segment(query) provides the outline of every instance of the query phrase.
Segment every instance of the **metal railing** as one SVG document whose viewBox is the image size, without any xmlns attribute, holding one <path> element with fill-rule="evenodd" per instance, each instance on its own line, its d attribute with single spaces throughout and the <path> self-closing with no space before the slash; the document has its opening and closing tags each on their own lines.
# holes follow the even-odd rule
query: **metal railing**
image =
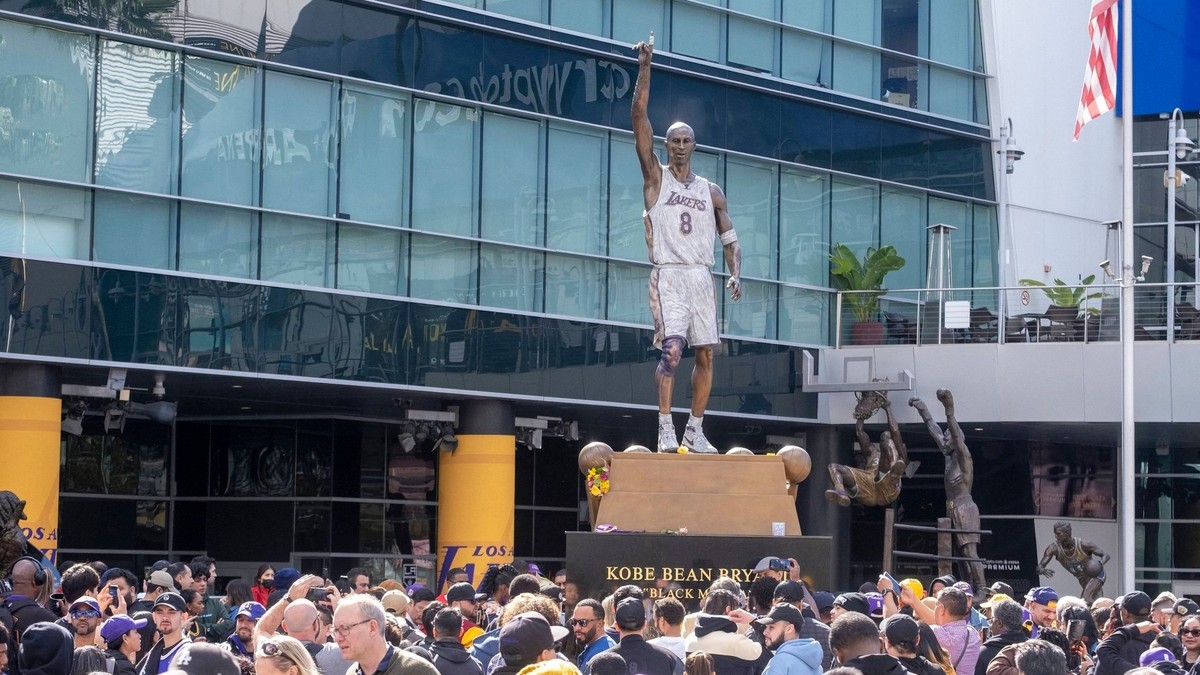
<svg viewBox="0 0 1200 675">
<path fill-rule="evenodd" d="M 1069 293 L 1069 287 L 1041 287 L 1033 286 L 887 290 L 882 292 L 836 291 L 834 305 L 834 346 L 912 345 L 981 343 L 1116 342 L 1120 340 L 1120 286 L 1094 284 Z M 1134 289 L 1134 340 L 1200 340 L 1200 283 L 1139 283 Z M 1167 317 L 1168 296 L 1175 293 L 1173 321 Z"/>
</svg>

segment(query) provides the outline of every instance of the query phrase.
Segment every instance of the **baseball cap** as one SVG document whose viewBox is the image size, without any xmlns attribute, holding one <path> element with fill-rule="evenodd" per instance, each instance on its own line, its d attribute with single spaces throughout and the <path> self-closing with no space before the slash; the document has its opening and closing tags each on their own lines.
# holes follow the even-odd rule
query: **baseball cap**
<svg viewBox="0 0 1200 675">
<path fill-rule="evenodd" d="M 848 611 L 856 612 L 869 616 L 870 612 L 870 607 L 867 599 L 862 593 L 844 593 L 837 596 L 834 601 L 834 608 L 839 606 Z"/>
<path fill-rule="evenodd" d="M 501 627 L 499 637 L 501 655 L 508 666 L 524 666 L 533 663 L 542 652 L 554 648 L 554 643 L 566 637 L 569 632 L 564 626 L 551 626 L 544 616 L 536 612 L 525 612 L 509 620 Z M 629 600 L 621 602 L 622 606 Z"/>
<path fill-rule="evenodd" d="M 1057 592 L 1052 587 L 1035 587 L 1028 592 L 1026 596 L 1026 600 L 1039 604 L 1049 606 L 1057 603 L 1059 596 Z"/>
<path fill-rule="evenodd" d="M 880 627 L 890 643 L 903 642 L 911 643 L 916 639 L 919 633 L 919 625 L 913 618 L 903 614 L 895 614 L 883 620 Z"/>
<path fill-rule="evenodd" d="M 295 567 L 286 567 L 275 571 L 274 581 L 275 589 L 284 591 L 288 591 L 293 583 L 298 580 L 301 576 L 300 572 Z"/>
<path fill-rule="evenodd" d="M 265 614 L 266 610 L 262 604 L 252 601 L 248 601 L 240 605 L 235 615 L 235 619 L 244 615 L 254 621 L 258 621 Z"/>
<path fill-rule="evenodd" d="M 786 580 L 779 583 L 774 590 L 773 598 L 777 601 L 782 600 L 790 603 L 799 601 L 804 598 L 804 588 L 802 584 L 798 582 L 790 580 Z"/>
<path fill-rule="evenodd" d="M 984 595 L 989 597 L 996 594 L 1003 594 L 1011 598 L 1015 595 L 1014 590 L 1011 585 L 1004 582 L 997 581 L 982 591 Z"/>
<path fill-rule="evenodd" d="M 447 602 L 470 601 L 475 601 L 475 588 L 468 582 L 460 582 L 452 585 L 445 593 Z"/>
<path fill-rule="evenodd" d="M 827 591 L 819 591 L 812 594 L 812 597 L 817 606 L 816 609 L 820 612 L 825 612 L 832 608 L 835 600 L 835 595 Z"/>
<path fill-rule="evenodd" d="M 80 606 L 84 606 L 97 612 L 101 611 L 100 606 L 97 600 L 89 596 L 81 596 L 71 604 L 69 609 L 73 611 Z"/>
<path fill-rule="evenodd" d="M 782 559 L 774 556 L 768 556 L 761 559 L 752 570 L 752 573 L 758 574 L 770 571 L 770 566 L 772 562 L 781 560 Z"/>
<path fill-rule="evenodd" d="M 1013 599 L 1009 595 L 1001 593 L 994 593 L 989 597 L 987 601 L 978 605 L 982 608 L 987 609 L 992 607 L 996 604 L 1003 600 L 1009 600 Z"/>
<path fill-rule="evenodd" d="M 102 624 L 100 630 L 101 637 L 106 643 L 120 638 L 131 630 L 144 628 L 148 623 L 146 619 L 134 619 L 124 614 L 118 614 L 110 618 Z"/>
<path fill-rule="evenodd" d="M 967 596 L 972 597 L 974 596 L 974 592 L 971 586 L 968 582 L 962 581 L 958 581 L 951 586 L 964 592 Z"/>
<path fill-rule="evenodd" d="M 240 675 L 240 668 L 232 654 L 215 645 L 208 643 L 188 643 L 183 646 L 173 659 L 173 669 L 182 671 L 191 675 Z"/>
<path fill-rule="evenodd" d="M 924 587 L 920 581 L 914 578 L 906 578 L 900 582 L 901 586 L 908 588 L 918 600 L 923 599 L 926 595 Z"/>
<path fill-rule="evenodd" d="M 1171 611 L 1175 614 L 1181 616 L 1188 616 L 1200 614 L 1200 606 L 1190 598 L 1182 597 L 1176 601 Z"/>
<path fill-rule="evenodd" d="M 177 611 L 181 612 L 186 611 L 186 603 L 180 594 L 173 592 L 167 592 L 160 595 L 154 603 L 153 608 L 163 605 L 168 606 Z"/>
<path fill-rule="evenodd" d="M 619 628 L 627 630 L 635 630 L 640 628 L 644 625 L 645 619 L 645 610 L 641 601 L 636 598 L 627 598 L 619 602 L 615 611 L 615 623 Z"/>
<path fill-rule="evenodd" d="M 539 594 L 560 603 L 564 600 L 563 590 L 556 585 L 550 582 L 544 582 L 539 589 Z"/>
<path fill-rule="evenodd" d="M 1141 666 L 1150 666 L 1158 662 L 1167 661 L 1175 662 L 1176 660 L 1174 653 L 1171 650 L 1164 647 L 1157 647 L 1144 652 L 1140 655 L 1139 662 Z"/>
<path fill-rule="evenodd" d="M 951 586 L 957 582 L 956 578 L 951 575 L 945 575 L 934 578 L 931 583 L 931 587 L 939 582 L 943 584 L 943 586 Z"/>
<path fill-rule="evenodd" d="M 387 612 L 398 614 L 405 612 L 408 607 L 410 601 L 408 596 L 403 592 L 399 590 L 391 590 L 384 593 L 381 602 Z"/>
<path fill-rule="evenodd" d="M 863 594 L 868 603 L 869 615 L 873 618 L 882 618 L 884 602 L 882 594 L 877 592 L 868 592 Z"/>
<path fill-rule="evenodd" d="M 1119 603 L 1123 609 L 1133 616 L 1144 616 L 1149 614 L 1151 609 L 1151 601 L 1148 595 L 1141 591 L 1134 591 L 1123 595 Z"/>
<path fill-rule="evenodd" d="M 151 573 L 148 580 L 148 583 L 165 588 L 170 591 L 175 591 L 175 586 L 174 579 L 164 570 L 156 570 Z"/>
<path fill-rule="evenodd" d="M 767 615 L 754 620 L 754 623 L 761 625 L 767 625 L 772 624 L 778 621 L 786 621 L 797 627 L 803 626 L 804 621 L 803 614 L 793 605 L 785 603 L 780 603 L 773 606 Z"/>
</svg>

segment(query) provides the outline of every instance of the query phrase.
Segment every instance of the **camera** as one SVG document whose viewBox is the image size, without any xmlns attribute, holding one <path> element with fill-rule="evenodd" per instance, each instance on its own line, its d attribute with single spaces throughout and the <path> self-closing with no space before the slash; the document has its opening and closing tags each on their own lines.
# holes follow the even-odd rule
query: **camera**
<svg viewBox="0 0 1200 675">
<path fill-rule="evenodd" d="M 328 590 L 323 588 L 310 588 L 306 595 L 306 599 L 313 602 L 326 602 L 328 599 Z"/>
<path fill-rule="evenodd" d="M 786 571 L 790 569 L 790 563 L 787 559 L 775 558 L 769 562 L 769 569 L 773 571 Z"/>
</svg>

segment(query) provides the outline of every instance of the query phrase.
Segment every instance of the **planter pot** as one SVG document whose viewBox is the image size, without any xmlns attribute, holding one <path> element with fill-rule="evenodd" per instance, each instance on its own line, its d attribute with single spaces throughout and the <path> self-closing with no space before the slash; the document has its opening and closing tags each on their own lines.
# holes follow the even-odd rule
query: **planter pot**
<svg viewBox="0 0 1200 675">
<path fill-rule="evenodd" d="M 851 324 L 850 337 L 849 344 L 858 346 L 867 345 L 879 345 L 884 344 L 885 336 L 885 326 L 882 322 L 874 321 L 864 321 L 862 322 L 856 322 Z"/>
</svg>

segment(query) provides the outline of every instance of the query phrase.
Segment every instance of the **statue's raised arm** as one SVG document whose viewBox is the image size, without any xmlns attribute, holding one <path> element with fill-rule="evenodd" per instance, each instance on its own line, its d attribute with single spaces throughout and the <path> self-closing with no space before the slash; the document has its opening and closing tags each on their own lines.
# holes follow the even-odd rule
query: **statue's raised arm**
<svg viewBox="0 0 1200 675">
<path fill-rule="evenodd" d="M 649 94 L 653 51 L 653 32 L 648 42 L 640 42 L 634 47 L 638 52 L 638 74 L 634 90 L 631 114 L 636 150 L 644 180 L 644 192 L 645 208 L 649 209 L 656 202 L 661 184 L 661 166 L 653 148 L 654 144 L 653 130 L 648 115 Z"/>
</svg>

